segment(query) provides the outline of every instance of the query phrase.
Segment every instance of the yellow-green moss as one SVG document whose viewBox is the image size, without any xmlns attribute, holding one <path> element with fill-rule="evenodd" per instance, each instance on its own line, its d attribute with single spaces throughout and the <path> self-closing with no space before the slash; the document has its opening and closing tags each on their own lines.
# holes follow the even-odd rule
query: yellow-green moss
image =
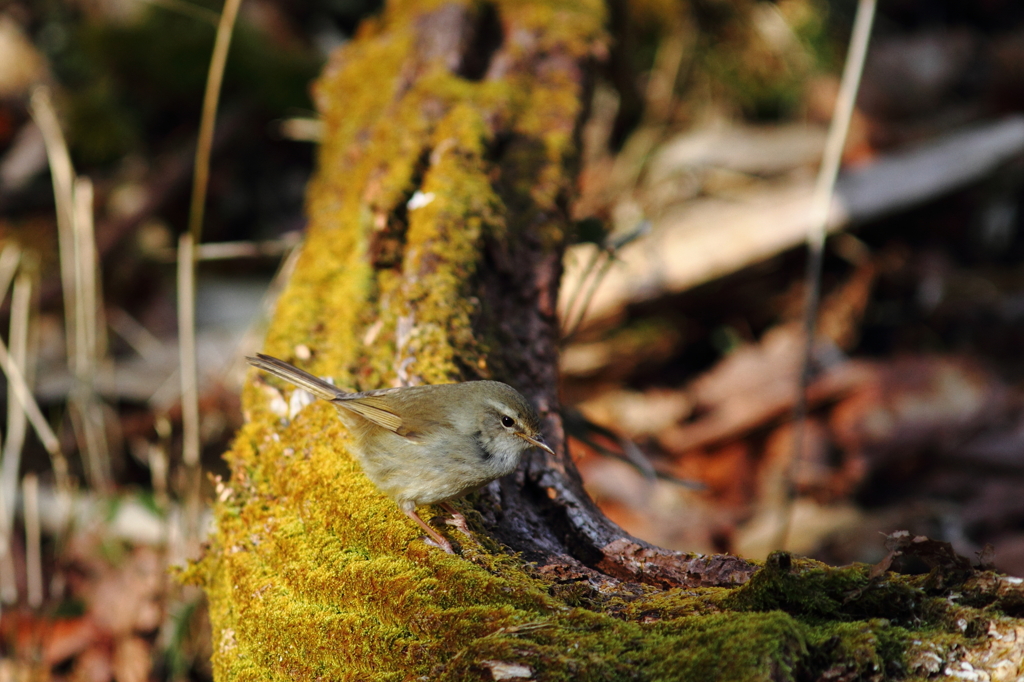
<svg viewBox="0 0 1024 682">
<path fill-rule="evenodd" d="M 462 546 L 462 556 L 450 556 L 422 542 L 419 529 L 369 483 L 347 451 L 348 440 L 332 406 L 309 405 L 290 420 L 271 410 L 273 393 L 292 389 L 268 380 L 247 385 L 242 398 L 248 420 L 227 457 L 232 473 L 216 507 L 217 529 L 206 557 L 184 577 L 204 585 L 210 598 L 215 672 L 218 680 L 321 679 L 341 680 L 490 679 L 488 660 L 528 665 L 541 680 L 789 679 L 838 651 L 854 674 L 900 665 L 898 649 L 914 625 L 867 619 L 879 606 L 863 569 L 835 569 L 776 558 L 743 589 L 641 590 L 635 594 L 607 594 L 585 583 L 560 584 L 539 576 L 517 557 L 504 554 L 493 540 L 447 534 Z M 278 304 L 265 349 L 346 386 L 371 389 L 400 381 L 438 383 L 460 378 L 460 366 L 488 373 L 488 346 L 471 327 L 480 304 L 471 294 L 484 240 L 520 239 L 527 231 L 554 254 L 565 238 L 559 203 L 572 185 L 573 131 L 583 106 L 581 86 L 558 69 L 512 70 L 503 80 L 471 82 L 414 58 L 416 17 L 442 2 L 394 1 L 330 62 L 315 90 L 326 132 L 309 198 L 310 229 L 294 275 Z M 599 2 L 502 0 L 494 5 L 503 22 L 517 28 L 506 48 L 512 58 L 531 43 L 545 56 L 580 61 L 601 48 L 603 8 Z M 502 162 L 501 192 L 495 190 L 490 124 L 495 119 L 525 144 L 509 147 Z M 399 243 L 398 262 L 372 262 L 381 239 Z M 912 597 L 919 588 L 891 580 L 886 596 Z M 430 200 L 416 209 L 406 207 L 415 190 Z M 299 344 L 313 350 L 313 357 L 300 363 Z M 862 609 L 847 598 L 859 590 Z"/>
</svg>

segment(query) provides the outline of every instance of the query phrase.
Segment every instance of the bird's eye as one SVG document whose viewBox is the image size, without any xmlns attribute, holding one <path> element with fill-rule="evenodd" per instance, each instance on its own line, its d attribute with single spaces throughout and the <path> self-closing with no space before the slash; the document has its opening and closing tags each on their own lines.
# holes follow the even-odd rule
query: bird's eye
<svg viewBox="0 0 1024 682">
<path fill-rule="evenodd" d="M 515 424 L 515 420 L 508 416 L 502 416 L 501 421 L 502 425 L 508 428 L 512 428 Z"/>
</svg>

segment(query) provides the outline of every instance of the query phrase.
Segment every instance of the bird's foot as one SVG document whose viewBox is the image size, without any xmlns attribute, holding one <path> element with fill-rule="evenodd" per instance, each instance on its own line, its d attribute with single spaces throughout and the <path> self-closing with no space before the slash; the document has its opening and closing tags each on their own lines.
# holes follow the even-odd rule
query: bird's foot
<svg viewBox="0 0 1024 682">
<path fill-rule="evenodd" d="M 413 520 L 426 532 L 428 537 L 424 539 L 426 543 L 439 548 L 450 554 L 455 553 L 449 541 L 447 540 L 425 522 L 422 519 L 415 510 L 415 508 L 403 509 L 407 516 Z"/>
<path fill-rule="evenodd" d="M 428 545 L 436 547 L 444 551 L 449 554 L 455 554 L 451 544 L 441 536 L 438 534 L 435 536 L 421 536 L 422 540 Z"/>
<path fill-rule="evenodd" d="M 444 520 L 446 524 L 454 527 L 460 531 L 468 537 L 473 537 L 468 527 L 466 517 L 450 504 L 445 501 L 439 505 L 451 514 L 451 518 Z"/>
</svg>

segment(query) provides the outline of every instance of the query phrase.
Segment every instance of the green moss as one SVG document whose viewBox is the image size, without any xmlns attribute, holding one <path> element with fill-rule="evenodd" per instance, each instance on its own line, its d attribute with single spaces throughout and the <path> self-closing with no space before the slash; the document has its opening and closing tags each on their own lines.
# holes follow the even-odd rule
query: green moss
<svg viewBox="0 0 1024 682">
<path fill-rule="evenodd" d="M 801 614 L 806 618 L 821 621 L 883 617 L 898 622 L 913 622 L 922 616 L 920 611 L 925 595 L 908 580 L 896 575 L 884 581 L 869 581 L 867 566 L 858 565 L 836 568 L 807 559 L 793 557 L 788 554 L 779 552 L 770 556 L 761 570 L 746 584 L 723 599 L 722 607 L 747 611 L 783 610 Z"/>
<path fill-rule="evenodd" d="M 795 670 L 824 670 L 838 664 L 852 677 L 902 671 L 901 653 L 913 631 L 878 618 L 857 620 L 848 599 L 859 590 L 868 595 L 866 572 L 860 568 L 837 569 L 776 554 L 744 588 L 648 591 L 633 599 L 609 598 L 583 586 L 572 592 L 531 573 L 517 558 L 489 550 L 472 538 L 456 537 L 463 547 L 463 557 L 445 555 L 421 542 L 418 529 L 372 487 L 344 451 L 345 435 L 331 407 L 315 403 L 288 424 L 262 409 L 263 397 L 248 396 L 252 417 L 232 451 L 233 481 L 219 510 L 217 544 L 201 565 L 190 572 L 206 582 L 215 629 L 215 668 L 219 679 L 281 679 L 314 678 L 373 680 L 405 679 L 409 674 L 444 680 L 486 679 L 485 661 L 509 661 L 544 673 L 543 680 L 795 679 Z M 912 635 L 921 639 L 927 630 L 920 626 Z"/>
</svg>

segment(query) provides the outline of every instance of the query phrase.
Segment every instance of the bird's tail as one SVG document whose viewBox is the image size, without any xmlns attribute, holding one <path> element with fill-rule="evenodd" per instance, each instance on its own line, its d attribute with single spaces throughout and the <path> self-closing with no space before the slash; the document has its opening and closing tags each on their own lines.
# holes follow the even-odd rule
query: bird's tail
<svg viewBox="0 0 1024 682">
<path fill-rule="evenodd" d="M 334 386 L 286 362 L 268 355 L 257 353 L 256 357 L 247 357 L 247 362 L 251 365 L 285 380 L 296 386 L 308 391 L 317 397 L 330 401 L 347 394 Z"/>
</svg>

